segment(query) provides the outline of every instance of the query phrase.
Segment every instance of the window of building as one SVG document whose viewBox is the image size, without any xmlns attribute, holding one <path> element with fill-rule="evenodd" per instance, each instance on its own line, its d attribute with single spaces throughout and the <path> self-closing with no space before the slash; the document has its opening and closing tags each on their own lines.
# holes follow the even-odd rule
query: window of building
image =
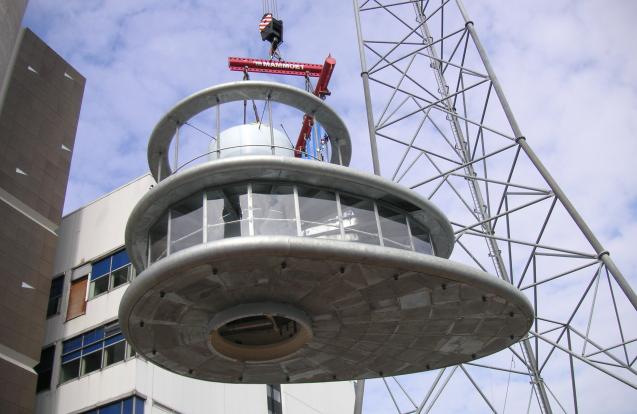
<svg viewBox="0 0 637 414">
<path fill-rule="evenodd" d="M 138 396 L 133 396 L 120 400 L 83 412 L 82 414 L 144 414 L 144 406 L 145 400 Z"/>
<path fill-rule="evenodd" d="M 61 383 L 71 380 L 117 363 L 135 355 L 135 353 L 131 346 L 126 343 L 117 321 L 115 321 L 67 340 L 63 342 L 62 349 L 60 379 Z"/>
<path fill-rule="evenodd" d="M 52 279 L 51 284 L 47 309 L 47 318 L 60 313 L 64 281 L 64 275 L 61 275 Z"/>
<path fill-rule="evenodd" d="M 150 227 L 148 237 L 148 263 L 152 264 L 173 253 L 196 245 L 238 236 L 280 235 L 335 239 L 378 245 L 428 254 L 433 254 L 430 233 L 424 224 L 430 213 L 404 201 L 401 206 L 363 196 L 359 196 L 302 185 L 292 185 L 276 183 L 258 182 L 219 188 L 212 188 L 187 198 L 175 204 Z M 106 289 L 107 282 L 103 282 L 102 289 Z"/>
<path fill-rule="evenodd" d="M 90 276 L 89 299 L 109 291 L 130 281 L 134 275 L 130 260 L 126 250 L 122 250 L 105 258 L 93 263 Z"/>
<path fill-rule="evenodd" d="M 54 356 L 55 350 L 55 346 L 53 345 L 43 349 L 41 353 L 40 362 L 35 366 L 35 370 L 38 375 L 36 386 L 36 392 L 46 391 L 50 389 Z"/>
<path fill-rule="evenodd" d="M 86 311 L 86 290 L 88 281 L 88 277 L 86 276 L 72 281 L 71 284 L 67 309 L 67 321 L 79 316 L 84 315 Z"/>
<path fill-rule="evenodd" d="M 267 392 L 267 400 L 268 414 L 282 414 L 281 389 L 280 385 L 276 384 L 269 384 L 266 386 Z"/>
</svg>

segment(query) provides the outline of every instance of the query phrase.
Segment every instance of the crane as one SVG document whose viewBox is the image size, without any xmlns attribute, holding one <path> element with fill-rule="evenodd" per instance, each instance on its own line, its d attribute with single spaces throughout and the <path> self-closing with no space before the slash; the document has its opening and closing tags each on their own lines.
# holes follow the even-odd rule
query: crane
<svg viewBox="0 0 637 414">
<path fill-rule="evenodd" d="M 264 73 L 293 76 L 303 76 L 306 80 L 307 89 L 320 99 L 324 99 L 331 94 L 328 87 L 336 62 L 335 58 L 329 54 L 322 65 L 283 60 L 278 50 L 283 40 L 283 21 L 279 19 L 277 0 L 262 0 L 263 6 L 263 15 L 258 26 L 262 41 L 270 42 L 270 47 L 267 59 L 232 57 L 227 58 L 230 71 L 240 71 L 244 73 L 244 79 L 249 79 L 248 73 Z M 307 143 L 311 136 L 315 118 L 308 114 L 304 114 L 300 132 L 295 147 L 295 157 L 299 158 L 306 157 L 312 158 L 307 152 Z M 315 87 L 311 90 L 310 77 L 318 78 Z M 318 138 L 326 144 L 330 137 Z"/>
</svg>

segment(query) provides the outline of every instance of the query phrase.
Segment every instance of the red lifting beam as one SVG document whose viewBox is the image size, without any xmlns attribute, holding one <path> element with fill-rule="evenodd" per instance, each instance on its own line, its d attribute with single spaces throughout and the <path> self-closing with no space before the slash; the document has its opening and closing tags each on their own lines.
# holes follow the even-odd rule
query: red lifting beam
<svg viewBox="0 0 637 414">
<path fill-rule="evenodd" d="M 235 71 L 242 71 L 276 74 L 302 76 L 319 77 L 324 69 L 325 65 L 282 61 L 233 57 L 229 57 L 228 62 L 230 70 Z"/>
<path fill-rule="evenodd" d="M 336 60 L 329 54 L 323 65 L 313 94 L 320 98 L 323 99 L 330 93 L 327 87 L 331 78 L 336 62 Z M 302 128 L 299 135 L 295 148 L 295 157 L 299 158 L 306 149 L 306 141 L 314 124 L 314 119 L 312 116 L 305 114 L 303 120 Z"/>
</svg>

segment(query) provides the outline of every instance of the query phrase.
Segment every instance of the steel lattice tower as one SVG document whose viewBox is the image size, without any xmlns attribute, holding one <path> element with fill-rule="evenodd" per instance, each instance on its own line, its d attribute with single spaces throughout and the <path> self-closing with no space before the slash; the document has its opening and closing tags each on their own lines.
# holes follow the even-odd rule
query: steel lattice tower
<svg viewBox="0 0 637 414">
<path fill-rule="evenodd" d="M 453 258 L 482 268 L 523 290 L 535 306 L 535 323 L 527 338 L 491 357 L 426 374 L 367 382 L 365 394 L 385 388 L 397 413 L 426 413 L 435 410 L 454 381 L 467 393 L 483 403 L 477 412 L 578 412 L 583 406 L 582 381 L 592 381 L 597 388 L 621 387 L 637 389 L 636 351 L 637 296 L 610 256 L 529 145 L 514 116 L 462 0 L 410 1 L 388 0 L 353 0 L 355 13 L 374 172 L 421 192 L 445 211 L 455 228 L 456 246 Z M 484 387 L 494 377 L 507 392 L 494 398 Z M 362 412 L 362 388 L 359 382 L 356 412 Z"/>
</svg>

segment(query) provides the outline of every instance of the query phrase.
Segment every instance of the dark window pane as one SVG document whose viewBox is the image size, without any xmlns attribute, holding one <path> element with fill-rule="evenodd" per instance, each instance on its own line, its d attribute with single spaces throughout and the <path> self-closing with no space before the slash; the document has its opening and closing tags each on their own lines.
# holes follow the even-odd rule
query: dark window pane
<svg viewBox="0 0 637 414">
<path fill-rule="evenodd" d="M 124 339 L 123 334 L 119 333 L 119 334 L 112 336 L 108 338 L 104 341 L 105 346 L 107 346 L 113 344 L 117 342 L 124 341 Z"/>
<path fill-rule="evenodd" d="M 96 280 L 92 282 L 91 281 L 90 289 L 90 293 L 89 297 L 91 298 L 99 295 L 103 293 L 108 291 L 109 278 L 107 277 L 103 277 L 101 278 Z"/>
<path fill-rule="evenodd" d="M 123 250 L 119 252 L 114 254 L 112 260 L 112 270 L 114 270 L 126 265 L 130 263 L 130 260 L 126 250 Z"/>
<path fill-rule="evenodd" d="M 117 320 L 108 324 L 104 326 L 104 335 L 105 337 L 109 337 L 116 334 L 121 332 L 121 329 Z"/>
<path fill-rule="evenodd" d="M 53 363 L 55 348 L 53 345 L 42 350 L 39 364 L 35 366 L 35 370 L 38 375 L 36 386 L 36 392 L 39 392 L 50 389 L 51 380 Z"/>
<path fill-rule="evenodd" d="M 92 268 L 90 280 L 94 280 L 108 274 L 110 271 L 110 261 L 111 259 L 110 256 L 97 262 L 93 263 Z"/>
<path fill-rule="evenodd" d="M 112 280 L 113 278 L 112 287 L 114 288 L 128 282 L 128 278 L 129 270 L 130 266 L 128 266 L 115 270 L 112 274 Z"/>
<path fill-rule="evenodd" d="M 150 246 L 150 261 L 154 262 L 166 256 L 167 250 L 167 237 L 168 219 L 168 215 L 164 214 L 151 228 L 149 231 Z"/>
<path fill-rule="evenodd" d="M 343 219 L 343 224 L 346 236 L 346 240 L 357 242 L 372 244 L 379 244 L 378 229 L 372 201 L 342 194 L 340 196 Z"/>
<path fill-rule="evenodd" d="M 388 207 L 378 204 L 379 221 L 380 223 L 384 246 L 410 250 L 411 250 L 411 243 L 407 227 L 405 215 Z"/>
<path fill-rule="evenodd" d="M 60 310 L 61 296 L 56 296 L 58 297 L 50 297 L 48 301 L 47 309 L 47 313 L 46 316 L 49 317 L 58 314 Z"/>
<path fill-rule="evenodd" d="M 253 184 L 253 188 L 252 193 L 253 199 L 254 235 L 297 235 L 297 231 L 295 217 L 294 194 L 292 186 L 287 186 L 263 184 Z"/>
<path fill-rule="evenodd" d="M 303 236 L 308 237 L 340 239 L 341 237 L 336 198 L 334 193 L 309 187 L 298 186 L 298 189 L 301 230 Z"/>
<path fill-rule="evenodd" d="M 105 348 L 105 366 L 111 365 L 120 361 L 124 360 L 125 356 L 125 346 L 126 344 L 124 340 L 120 342 Z"/>
<path fill-rule="evenodd" d="M 48 296 L 53 297 L 58 297 L 62 295 L 64 282 L 64 274 L 53 279 L 51 283 L 50 295 Z"/>
<path fill-rule="evenodd" d="M 65 363 L 72 360 L 80 357 L 81 355 L 81 350 L 79 350 L 63 355 L 62 358 L 62 362 Z"/>
<path fill-rule="evenodd" d="M 427 254 L 433 254 L 433 251 L 428 230 L 413 219 L 409 219 L 409 223 L 412 236 L 412 240 L 414 245 L 415 251 Z"/>
<path fill-rule="evenodd" d="M 101 368 L 102 355 L 102 351 L 98 351 L 82 357 L 82 375 L 84 375 L 97 370 Z"/>
<path fill-rule="evenodd" d="M 63 354 L 65 354 L 72 351 L 80 349 L 82 345 L 82 337 L 81 335 L 70 339 L 63 342 Z"/>
<path fill-rule="evenodd" d="M 93 330 L 87 332 L 83 334 L 83 346 L 87 346 L 88 344 L 92 344 L 104 338 L 104 327 L 100 327 Z"/>
<path fill-rule="evenodd" d="M 138 397 L 135 397 L 135 414 L 144 414 L 144 405 L 145 401 L 142 399 Z"/>
<path fill-rule="evenodd" d="M 60 374 L 60 382 L 64 382 L 74 378 L 80 377 L 79 376 L 80 359 L 76 359 L 72 361 L 62 364 Z"/>
<path fill-rule="evenodd" d="M 119 401 L 118 402 L 112 403 L 106 406 L 102 407 L 98 410 L 99 414 L 121 414 L 121 409 L 122 403 L 123 402 Z"/>
<path fill-rule="evenodd" d="M 203 243 L 203 237 L 202 233 L 203 223 L 203 195 L 197 194 L 185 200 L 184 200 L 171 209 L 171 236 L 171 244 L 170 251 L 173 253 L 195 245 Z"/>
<path fill-rule="evenodd" d="M 123 399 L 122 406 L 122 414 L 134 414 L 133 411 L 133 397 L 131 397 L 124 400 Z"/>
</svg>

